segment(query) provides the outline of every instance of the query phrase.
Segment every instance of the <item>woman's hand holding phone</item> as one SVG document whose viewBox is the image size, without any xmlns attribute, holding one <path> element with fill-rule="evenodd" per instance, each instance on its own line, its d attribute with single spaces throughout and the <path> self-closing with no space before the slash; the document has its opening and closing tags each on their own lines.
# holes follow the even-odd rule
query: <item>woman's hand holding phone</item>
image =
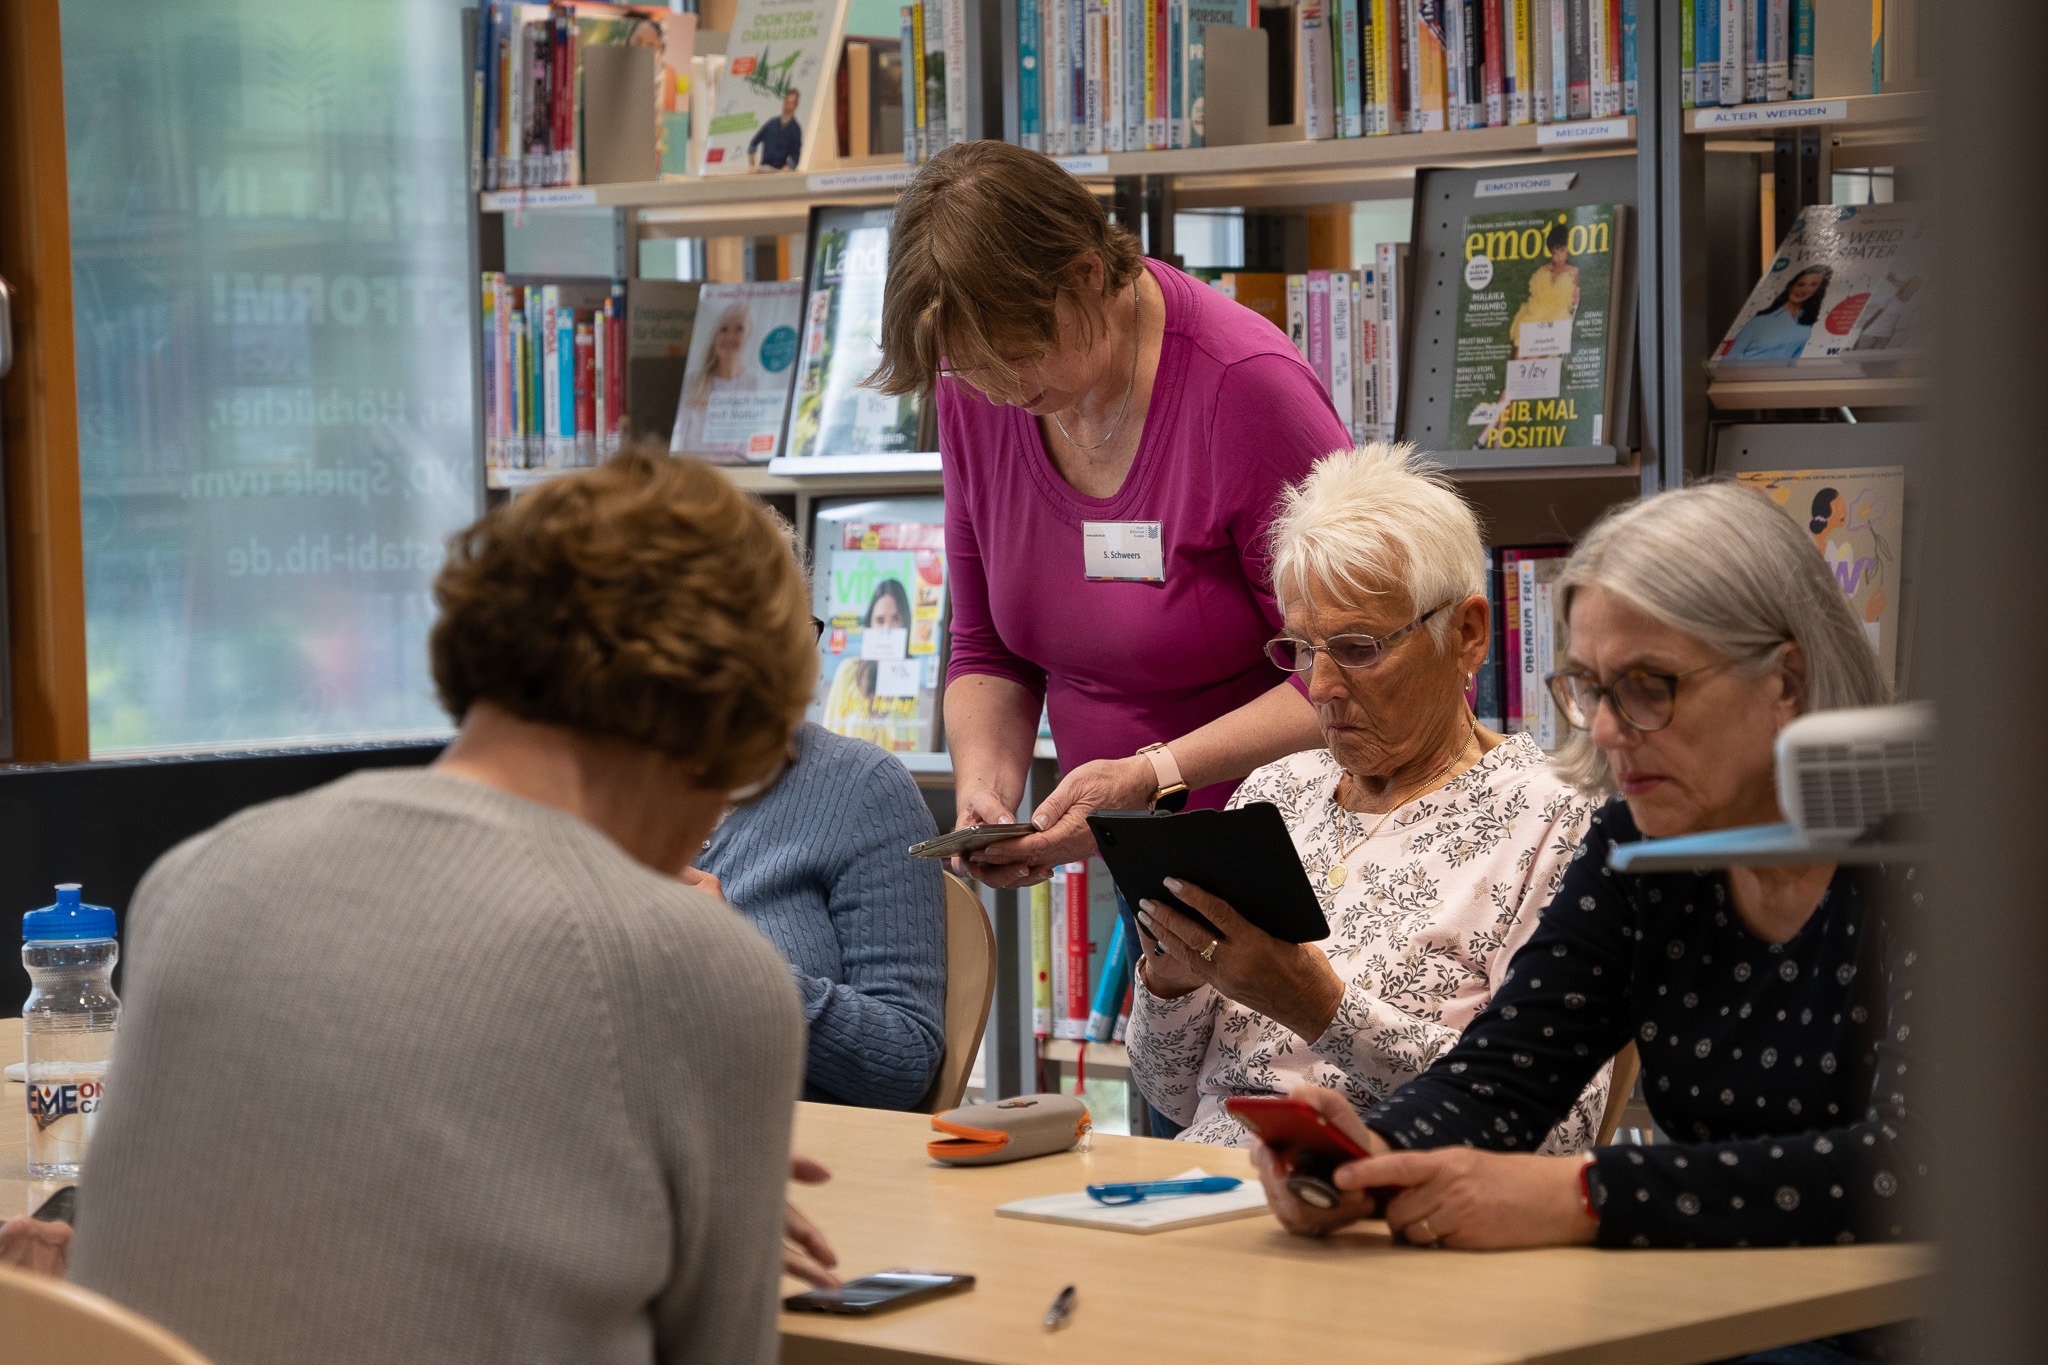
<svg viewBox="0 0 2048 1365">
<path fill-rule="evenodd" d="M 1336 1167 L 1331 1179 L 1341 1194 L 1334 1208 L 1316 1208 L 1297 1197 L 1287 1184 L 1297 1165 L 1293 1157 L 1262 1140 L 1253 1149 L 1252 1158 L 1272 1212 L 1286 1230 L 1301 1236 L 1323 1237 L 1359 1221 L 1382 1215 L 1378 1197 L 1365 1183 L 1371 1164 L 1370 1158 L 1350 1161 Z M 1359 1149 L 1377 1156 L 1393 1150 L 1385 1140 L 1366 1128 L 1344 1096 L 1321 1086 L 1300 1086 L 1288 1098 L 1305 1104 Z"/>
<path fill-rule="evenodd" d="M 991 861 L 987 854 L 1005 845 L 993 845 L 988 848 L 948 859 L 947 866 L 956 876 L 980 881 L 987 885 L 1002 889 L 1021 888 L 1050 877 L 1052 865 L 1037 866 L 1008 859 Z M 1017 823 L 1013 807 L 990 789 L 979 787 L 959 791 L 956 795 L 956 829 L 983 824 L 997 825 Z"/>
</svg>

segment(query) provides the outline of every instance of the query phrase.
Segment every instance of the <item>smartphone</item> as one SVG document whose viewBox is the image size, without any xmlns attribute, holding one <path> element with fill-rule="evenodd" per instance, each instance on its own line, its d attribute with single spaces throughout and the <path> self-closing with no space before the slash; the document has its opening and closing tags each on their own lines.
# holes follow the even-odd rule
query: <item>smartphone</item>
<svg viewBox="0 0 2048 1365">
<path fill-rule="evenodd" d="M 949 857 L 974 851 L 1037 832 L 1033 825 L 1026 823 L 982 824 L 965 826 L 947 834 L 912 845 L 908 850 L 909 857 L 929 859 Z"/>
<path fill-rule="evenodd" d="M 1370 1153 L 1306 1102 L 1288 1097 L 1244 1096 L 1227 1099 L 1224 1108 L 1264 1142 L 1289 1159 L 1291 1169 L 1285 1183 L 1290 1192 L 1310 1207 L 1327 1210 L 1337 1207 L 1342 1195 L 1331 1179 L 1337 1167 L 1349 1161 L 1368 1157 Z"/>
<path fill-rule="evenodd" d="M 56 1191 L 33 1212 L 32 1218 L 41 1221 L 75 1223 L 76 1185 L 67 1185 Z"/>
<path fill-rule="evenodd" d="M 848 1315 L 864 1315 L 972 1288 L 975 1283 L 975 1276 L 912 1270 L 890 1270 L 847 1281 L 839 1290 L 814 1290 L 787 1297 L 782 1304 L 787 1311 Z"/>
</svg>

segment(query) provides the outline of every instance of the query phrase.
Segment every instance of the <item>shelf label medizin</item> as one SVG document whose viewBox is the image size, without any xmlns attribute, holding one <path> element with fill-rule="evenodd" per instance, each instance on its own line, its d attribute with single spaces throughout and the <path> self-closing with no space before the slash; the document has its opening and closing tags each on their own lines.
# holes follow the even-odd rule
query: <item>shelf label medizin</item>
<svg viewBox="0 0 2048 1365">
<path fill-rule="evenodd" d="M 1849 117 L 1847 99 L 1764 104 L 1702 109 L 1695 111 L 1694 129 L 1699 131 L 1777 126 L 1781 125 L 1844 121 Z"/>
<path fill-rule="evenodd" d="M 1537 145 L 1544 146 L 1630 140 L 1633 136 L 1630 119 L 1625 116 L 1600 120 L 1564 122 L 1542 125 L 1537 128 Z"/>
</svg>

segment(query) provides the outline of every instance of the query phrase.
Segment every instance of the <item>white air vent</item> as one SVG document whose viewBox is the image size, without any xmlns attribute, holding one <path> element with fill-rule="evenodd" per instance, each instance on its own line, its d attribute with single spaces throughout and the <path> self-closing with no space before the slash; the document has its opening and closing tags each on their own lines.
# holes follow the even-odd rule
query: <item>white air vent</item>
<svg viewBox="0 0 2048 1365">
<path fill-rule="evenodd" d="M 1802 717 L 1786 727 L 1777 738 L 1776 759 L 1779 800 L 1787 819 L 1810 841 L 1849 842 L 1865 835 L 1888 817 L 1921 814 L 1933 803 L 1934 717 L 1931 705 L 1917 703 L 1886 707 L 1826 711 Z"/>
</svg>

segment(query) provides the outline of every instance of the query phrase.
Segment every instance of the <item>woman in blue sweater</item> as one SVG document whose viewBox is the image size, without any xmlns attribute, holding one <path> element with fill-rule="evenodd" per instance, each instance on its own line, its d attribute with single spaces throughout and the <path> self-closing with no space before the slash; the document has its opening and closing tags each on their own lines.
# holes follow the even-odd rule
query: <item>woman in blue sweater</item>
<svg viewBox="0 0 2048 1365">
<path fill-rule="evenodd" d="M 944 885 L 939 864 L 908 858 L 907 846 L 936 835 L 935 822 L 907 769 L 878 746 L 803 724 L 794 738 L 792 762 L 758 801 L 733 809 L 708 842 L 696 866 L 720 879 L 723 896 L 774 944 L 791 966 L 809 1024 L 804 1098 L 879 1108 L 909 1109 L 926 1094 L 941 1057 L 946 979 Z"/>
</svg>

